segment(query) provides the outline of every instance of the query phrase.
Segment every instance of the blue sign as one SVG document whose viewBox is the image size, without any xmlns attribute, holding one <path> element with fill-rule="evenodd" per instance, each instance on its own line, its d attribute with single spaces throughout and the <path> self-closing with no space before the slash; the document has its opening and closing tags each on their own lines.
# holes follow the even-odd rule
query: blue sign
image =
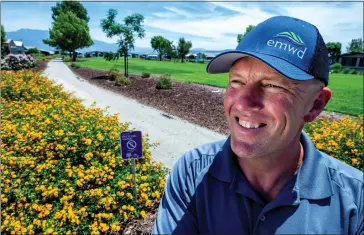
<svg viewBox="0 0 364 235">
<path fill-rule="evenodd" d="M 128 131 L 126 132 L 122 132 L 120 135 L 120 139 L 121 153 L 122 157 L 124 160 L 137 159 L 142 157 L 142 135 L 141 131 Z"/>
</svg>

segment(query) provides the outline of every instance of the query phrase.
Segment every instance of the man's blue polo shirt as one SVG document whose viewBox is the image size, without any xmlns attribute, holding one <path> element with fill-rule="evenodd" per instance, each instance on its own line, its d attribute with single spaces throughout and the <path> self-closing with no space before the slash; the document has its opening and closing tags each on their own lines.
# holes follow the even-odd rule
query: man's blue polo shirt
<svg viewBox="0 0 364 235">
<path fill-rule="evenodd" d="M 251 186 L 238 166 L 236 158 L 231 149 L 230 139 L 203 145 L 184 154 L 176 163 L 169 177 L 165 192 L 162 198 L 152 233 L 157 234 L 268 234 L 279 234 L 283 233 L 294 234 L 347 234 L 364 233 L 363 200 L 363 172 L 341 162 L 317 150 L 306 134 L 302 131 L 301 140 L 305 154 L 303 162 L 296 176 L 287 183 L 275 199 L 267 203 Z"/>
</svg>

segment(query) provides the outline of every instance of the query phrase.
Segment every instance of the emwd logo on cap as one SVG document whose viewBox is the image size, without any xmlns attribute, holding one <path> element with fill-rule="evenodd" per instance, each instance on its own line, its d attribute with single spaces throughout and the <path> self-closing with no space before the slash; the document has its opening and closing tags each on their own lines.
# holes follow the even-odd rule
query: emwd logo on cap
<svg viewBox="0 0 364 235">
<path fill-rule="evenodd" d="M 272 39 L 267 41 L 267 46 L 272 47 L 279 49 L 297 56 L 298 58 L 303 59 L 303 55 L 304 56 L 307 49 L 307 47 L 306 47 L 302 50 L 298 50 L 297 46 L 298 47 L 301 47 L 305 45 L 301 37 L 293 32 L 281 32 L 274 36 L 274 38 L 282 38 L 293 44 L 293 45 L 285 43 L 281 41 L 277 40 L 272 40 Z"/>
</svg>

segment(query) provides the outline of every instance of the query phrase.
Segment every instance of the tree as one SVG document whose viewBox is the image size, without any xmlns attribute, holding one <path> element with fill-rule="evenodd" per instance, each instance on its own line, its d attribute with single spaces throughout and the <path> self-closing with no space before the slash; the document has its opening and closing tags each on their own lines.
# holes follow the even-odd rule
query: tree
<svg viewBox="0 0 364 235">
<path fill-rule="evenodd" d="M 177 50 L 175 45 L 173 45 L 173 41 L 169 41 L 169 39 L 166 45 L 166 55 L 168 59 L 169 57 L 170 61 L 173 59 L 178 58 L 178 55 Z"/>
<path fill-rule="evenodd" d="M 106 33 L 107 37 L 111 38 L 115 36 L 119 36 L 118 43 L 119 47 L 117 51 L 114 56 L 114 59 L 118 59 L 120 54 L 124 56 L 124 66 L 125 76 L 128 77 L 128 51 L 134 49 L 135 37 L 142 38 L 145 36 L 145 31 L 142 24 L 144 21 L 144 16 L 140 14 L 136 13 L 131 15 L 124 18 L 124 24 L 116 23 L 115 18 L 117 14 L 117 10 L 113 9 L 109 9 L 107 14 L 107 18 L 101 20 L 101 24 L 102 30 Z"/>
<path fill-rule="evenodd" d="M 6 33 L 3 25 L 1 25 L 1 56 L 5 56 L 7 54 L 7 50 L 6 52 L 5 49 L 3 45 L 4 45 L 5 42 L 6 44 Z"/>
<path fill-rule="evenodd" d="M 325 44 L 327 45 L 326 46 L 328 50 L 329 55 L 332 56 L 340 56 L 341 54 L 341 46 L 342 46 L 340 42 L 329 42 Z"/>
<path fill-rule="evenodd" d="M 73 12 L 69 11 L 64 13 L 62 11 L 59 16 L 57 16 L 55 20 L 52 24 L 52 27 L 49 32 L 49 38 L 42 41 L 51 46 L 64 50 L 71 52 L 73 56 L 72 61 L 76 61 L 77 54 L 76 53 L 76 49 L 92 46 L 93 42 L 90 36 L 89 29 L 88 25 L 86 21 L 77 17 Z"/>
<path fill-rule="evenodd" d="M 207 57 L 205 53 L 202 53 L 203 62 L 204 61 L 205 61 Z"/>
<path fill-rule="evenodd" d="M 64 1 L 60 2 L 57 2 L 56 6 L 55 6 L 51 8 L 52 12 L 52 19 L 56 21 L 56 17 L 60 15 L 63 11 L 63 13 L 70 11 L 74 13 L 77 17 L 86 21 L 87 22 L 89 22 L 89 18 L 87 14 L 87 11 L 80 2 L 76 1 Z"/>
<path fill-rule="evenodd" d="M 162 36 L 154 36 L 151 40 L 151 46 L 154 50 L 158 52 L 160 61 L 162 60 L 162 56 L 167 54 L 167 50 L 171 49 L 170 48 L 169 40 L 168 40 Z"/>
<path fill-rule="evenodd" d="M 253 25 L 249 25 L 246 29 L 245 33 L 243 34 L 238 34 L 237 37 L 237 42 L 240 43 L 240 41 L 244 38 L 242 37 L 246 37 L 244 36 L 251 31 L 255 26 Z"/>
<path fill-rule="evenodd" d="M 1 25 L 1 44 L 7 43 L 6 42 L 6 33 L 3 25 Z"/>
<path fill-rule="evenodd" d="M 178 43 L 177 50 L 177 52 L 180 59 L 181 57 L 181 62 L 183 63 L 184 61 L 184 57 L 185 59 L 186 53 L 187 55 L 192 47 L 192 43 L 191 41 L 187 41 L 183 38 L 180 38 Z"/>
<path fill-rule="evenodd" d="M 362 38 L 357 38 L 359 39 L 352 39 L 350 43 L 348 44 L 347 49 L 346 47 L 348 53 L 352 53 L 363 52 L 363 42 Z"/>
</svg>

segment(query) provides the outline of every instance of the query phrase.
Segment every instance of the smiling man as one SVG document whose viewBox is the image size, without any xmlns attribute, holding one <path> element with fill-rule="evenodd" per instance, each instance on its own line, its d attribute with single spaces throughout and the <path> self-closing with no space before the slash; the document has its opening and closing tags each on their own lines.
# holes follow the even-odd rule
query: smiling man
<svg viewBox="0 0 364 235">
<path fill-rule="evenodd" d="M 207 66 L 208 73 L 220 73 L 229 72 L 229 80 L 224 99 L 225 114 L 229 125 L 230 136 L 225 140 L 203 145 L 186 153 L 178 160 L 171 173 L 158 212 L 152 234 L 278 234 L 282 233 L 299 234 L 317 233 L 322 234 L 364 234 L 363 199 L 363 173 L 317 150 L 309 138 L 302 130 L 305 123 L 313 121 L 322 111 L 330 99 L 331 92 L 328 86 L 328 53 L 324 42 L 316 27 L 304 21 L 295 18 L 279 16 L 271 18 L 259 24 L 244 37 L 235 50 L 222 53 L 214 58 Z"/>
</svg>

